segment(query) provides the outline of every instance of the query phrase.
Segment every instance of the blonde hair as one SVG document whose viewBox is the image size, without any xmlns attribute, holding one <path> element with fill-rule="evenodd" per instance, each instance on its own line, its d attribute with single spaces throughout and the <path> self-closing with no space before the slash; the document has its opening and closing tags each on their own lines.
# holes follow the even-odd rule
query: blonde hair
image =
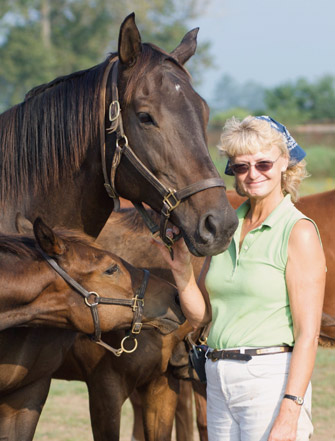
<svg viewBox="0 0 335 441">
<path fill-rule="evenodd" d="M 280 132 L 273 128 L 267 121 L 248 116 L 241 121 L 234 117 L 227 120 L 220 138 L 220 144 L 218 147 L 221 153 L 230 160 L 237 155 L 252 154 L 269 150 L 276 146 L 284 157 L 290 158 L 285 138 Z M 296 202 L 299 196 L 298 191 L 299 186 L 302 180 L 308 176 L 306 169 L 306 162 L 303 160 L 298 163 L 293 161 L 289 162 L 288 168 L 282 175 L 282 190 L 284 195 L 290 194 L 293 202 Z M 246 196 L 238 186 L 235 178 L 235 190 L 242 196 Z"/>
</svg>

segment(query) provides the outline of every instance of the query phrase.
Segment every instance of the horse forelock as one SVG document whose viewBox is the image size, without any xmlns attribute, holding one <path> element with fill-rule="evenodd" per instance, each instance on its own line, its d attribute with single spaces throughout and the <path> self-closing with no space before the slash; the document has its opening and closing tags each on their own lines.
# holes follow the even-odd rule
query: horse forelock
<svg viewBox="0 0 335 441">
<path fill-rule="evenodd" d="M 184 66 L 182 65 L 168 53 L 151 43 L 144 43 L 142 46 L 142 50 L 141 55 L 131 70 L 124 93 L 124 104 L 129 105 L 131 99 L 142 78 L 146 78 L 148 74 L 152 71 L 153 67 L 157 65 L 163 65 L 166 61 L 177 67 L 177 71 L 183 72 L 184 76 L 186 74 L 187 79 L 190 80 L 191 76 Z"/>
<path fill-rule="evenodd" d="M 69 177 L 78 170 L 83 161 L 90 142 L 99 138 L 99 125 L 97 115 L 99 114 L 101 81 L 105 67 L 108 60 L 92 68 L 57 78 L 49 83 L 37 87 L 28 92 L 24 101 L 0 115 L 0 170 L 2 182 L 0 194 L 0 199 L 2 203 L 8 200 L 21 197 L 28 188 L 30 192 L 43 191 L 51 184 L 57 185 L 63 177 Z"/>
</svg>

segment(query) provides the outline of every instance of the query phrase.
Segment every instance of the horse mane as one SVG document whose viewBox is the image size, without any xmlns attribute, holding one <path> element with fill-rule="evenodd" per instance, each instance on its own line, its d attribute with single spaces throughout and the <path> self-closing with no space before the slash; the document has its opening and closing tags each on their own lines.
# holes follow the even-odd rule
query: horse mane
<svg viewBox="0 0 335 441">
<path fill-rule="evenodd" d="M 105 61 L 91 68 L 59 77 L 48 83 L 36 87 L 27 93 L 24 101 L 0 115 L 0 171 L 1 179 L 0 204 L 12 199 L 19 199 L 27 190 L 33 194 L 40 190 L 46 190 L 49 185 L 57 185 L 64 177 L 71 177 L 77 172 L 85 158 L 85 154 L 90 144 L 100 139 L 99 126 L 99 117 L 101 84 L 106 66 L 117 54 L 109 54 Z M 186 69 L 181 65 L 170 55 L 154 45 L 147 43 L 142 45 L 142 53 L 138 60 L 130 69 L 122 104 L 127 105 L 140 79 L 152 69 L 153 63 L 160 64 L 166 60 L 179 67 L 182 71 L 187 73 Z"/>
<path fill-rule="evenodd" d="M 25 100 L 0 115 L 0 170 L 2 181 L 0 199 L 3 202 L 10 199 L 18 198 L 28 189 L 32 193 L 39 189 L 45 189 L 51 184 L 56 185 L 64 176 L 71 176 L 78 170 L 84 159 L 86 151 L 93 139 L 99 139 L 99 129 L 98 118 L 100 103 L 99 99 L 102 76 L 109 59 L 108 57 L 104 62 L 91 68 L 60 77 L 46 84 L 36 87 L 26 94 Z"/>
<path fill-rule="evenodd" d="M 0 253 L 7 253 L 16 255 L 20 257 L 37 258 L 42 258 L 41 254 L 38 247 L 36 239 L 33 235 L 21 235 L 17 234 L 9 235 L 0 234 Z M 54 232 L 62 239 L 71 244 L 75 244 L 80 243 L 84 245 L 92 246 L 98 249 L 102 249 L 99 244 L 95 243 L 93 239 L 80 231 L 72 230 L 54 229 Z"/>
<path fill-rule="evenodd" d="M 25 257 L 31 257 L 35 258 L 41 256 L 38 252 L 36 248 L 36 242 L 33 237 L 21 236 L 17 235 L 13 236 L 4 235 L 0 235 L 0 253 L 5 253 L 14 254 L 18 256 Z"/>
</svg>

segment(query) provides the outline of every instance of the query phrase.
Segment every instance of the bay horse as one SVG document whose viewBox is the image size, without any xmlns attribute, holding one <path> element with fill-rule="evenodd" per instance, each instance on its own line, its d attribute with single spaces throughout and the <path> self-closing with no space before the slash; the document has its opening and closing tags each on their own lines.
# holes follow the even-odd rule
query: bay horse
<svg viewBox="0 0 335 441">
<path fill-rule="evenodd" d="M 31 221 L 40 216 L 51 226 L 62 226 L 81 230 L 94 237 L 98 235 L 112 210 L 119 195 L 137 204 L 144 202 L 162 214 L 160 228 L 162 238 L 166 241 L 165 226 L 168 219 L 179 226 L 191 252 L 197 255 L 214 255 L 226 249 L 237 224 L 237 218 L 227 199 L 224 184 L 209 155 L 206 134 L 209 111 L 206 103 L 194 90 L 184 64 L 195 52 L 198 28 L 186 34 L 178 47 L 170 54 L 151 44 L 143 44 L 132 13 L 121 24 L 118 43 L 118 52 L 110 54 L 104 62 L 88 69 L 58 78 L 29 92 L 24 101 L 0 115 L 0 164 L 1 170 L 0 209 L 0 231 L 13 233 L 16 213 L 20 213 Z"/>
<path fill-rule="evenodd" d="M 34 224 L 35 237 L 0 235 L 0 280 L 1 284 L 0 337 L 0 439 L 25 441 L 32 439 L 40 413 L 48 393 L 52 373 L 56 370 L 73 342 L 78 330 L 92 343 L 93 354 L 97 342 L 91 340 L 92 336 L 106 351 L 107 343 L 101 340 L 101 332 L 126 329 L 132 326 L 131 334 L 122 332 L 122 340 L 114 341 L 115 346 L 121 346 L 119 353 L 130 351 L 138 345 L 136 339 L 143 323 L 144 328 L 152 327 L 162 334 L 169 334 L 177 329 L 185 320 L 176 299 L 177 291 L 173 285 L 154 276 L 143 278 L 143 271 L 135 268 L 118 257 L 93 243 L 92 238 L 70 232 L 54 232 L 38 218 Z M 12 326 L 43 326 L 26 332 L 27 328 Z M 126 341 L 128 336 L 130 341 L 130 349 Z"/>
<path fill-rule="evenodd" d="M 88 389 L 92 430 L 95 441 L 118 441 L 120 434 L 121 409 L 125 400 L 130 397 L 134 399 L 134 391 L 139 394 L 141 404 L 135 411 L 134 429 L 148 441 L 170 441 L 181 386 L 188 397 L 192 394 L 191 385 L 180 384 L 180 380 L 193 378 L 189 373 L 188 354 L 184 339 L 193 330 L 187 322 L 170 334 L 164 335 L 154 330 L 144 330 L 139 337 L 139 347 L 134 353 L 124 354 L 118 358 L 103 348 L 97 347 L 85 336 L 78 335 L 67 354 L 62 366 L 53 374 L 53 378 L 69 380 L 85 381 Z M 112 250 L 128 261 L 142 268 L 148 268 L 152 273 L 172 283 L 173 277 L 165 262 L 150 242 L 150 234 L 138 213 L 133 209 L 124 209 L 119 212 L 113 213 L 97 239 L 97 243 L 106 249 Z M 189 440 L 193 430 L 193 422 L 189 420 L 189 425 L 185 427 L 185 421 L 183 417 L 184 427 L 178 425 L 179 439 Z M 124 337 L 124 331 L 104 334 L 103 339 L 113 346 Z M 203 258 L 192 257 L 196 274 L 200 274 Z M 155 219 L 155 213 L 151 212 L 151 216 Z M 182 415 L 188 415 L 189 411 Z"/>
<path fill-rule="evenodd" d="M 40 215 L 50 227 L 59 226 L 78 229 L 94 237 L 98 235 L 114 207 L 118 194 L 136 203 L 145 202 L 161 214 L 161 234 L 163 239 L 168 218 L 179 227 L 192 253 L 199 256 L 219 253 L 226 248 L 237 225 L 237 218 L 227 199 L 224 185 L 209 155 L 206 134 L 209 110 L 205 102 L 194 90 L 184 65 L 196 50 L 197 28 L 187 33 L 176 49 L 169 54 L 151 44 L 143 44 L 134 19 L 134 14 L 130 14 L 121 25 L 118 42 L 118 52 L 112 54 L 101 64 L 82 71 L 58 78 L 29 92 L 24 101 L 0 115 L 0 232 L 13 233 L 16 215 L 18 211 L 31 221 Z M 73 332 L 45 329 L 41 338 L 39 330 L 23 328 L 18 331 L 6 330 L 1 338 L 12 339 L 12 348 L 19 347 L 22 353 L 38 353 L 41 367 L 50 356 L 48 349 L 62 358 L 73 341 Z M 31 405 L 33 417 L 38 418 L 43 403 L 38 397 Z M 31 439 L 31 431 L 22 427 L 22 440 Z M 27 393 L 34 399 L 33 386 Z M 48 390 L 49 379 L 43 383 Z"/>
</svg>

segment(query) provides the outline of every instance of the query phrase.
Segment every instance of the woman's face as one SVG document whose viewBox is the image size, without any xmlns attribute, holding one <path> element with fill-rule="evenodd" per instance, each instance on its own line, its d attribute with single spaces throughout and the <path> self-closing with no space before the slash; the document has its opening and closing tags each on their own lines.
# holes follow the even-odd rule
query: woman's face
<svg viewBox="0 0 335 441">
<path fill-rule="evenodd" d="M 271 149 L 253 154 L 239 155 L 234 157 L 231 162 L 233 165 L 240 164 L 246 164 L 248 167 L 239 167 L 243 173 L 234 172 L 237 186 L 248 198 L 263 198 L 271 194 L 281 193 L 281 173 L 287 169 L 288 159 L 282 156 L 281 151 L 276 147 L 271 148 Z M 263 168 L 271 168 L 268 170 L 264 171 Z M 265 166 L 263 161 L 266 161 Z"/>
</svg>

